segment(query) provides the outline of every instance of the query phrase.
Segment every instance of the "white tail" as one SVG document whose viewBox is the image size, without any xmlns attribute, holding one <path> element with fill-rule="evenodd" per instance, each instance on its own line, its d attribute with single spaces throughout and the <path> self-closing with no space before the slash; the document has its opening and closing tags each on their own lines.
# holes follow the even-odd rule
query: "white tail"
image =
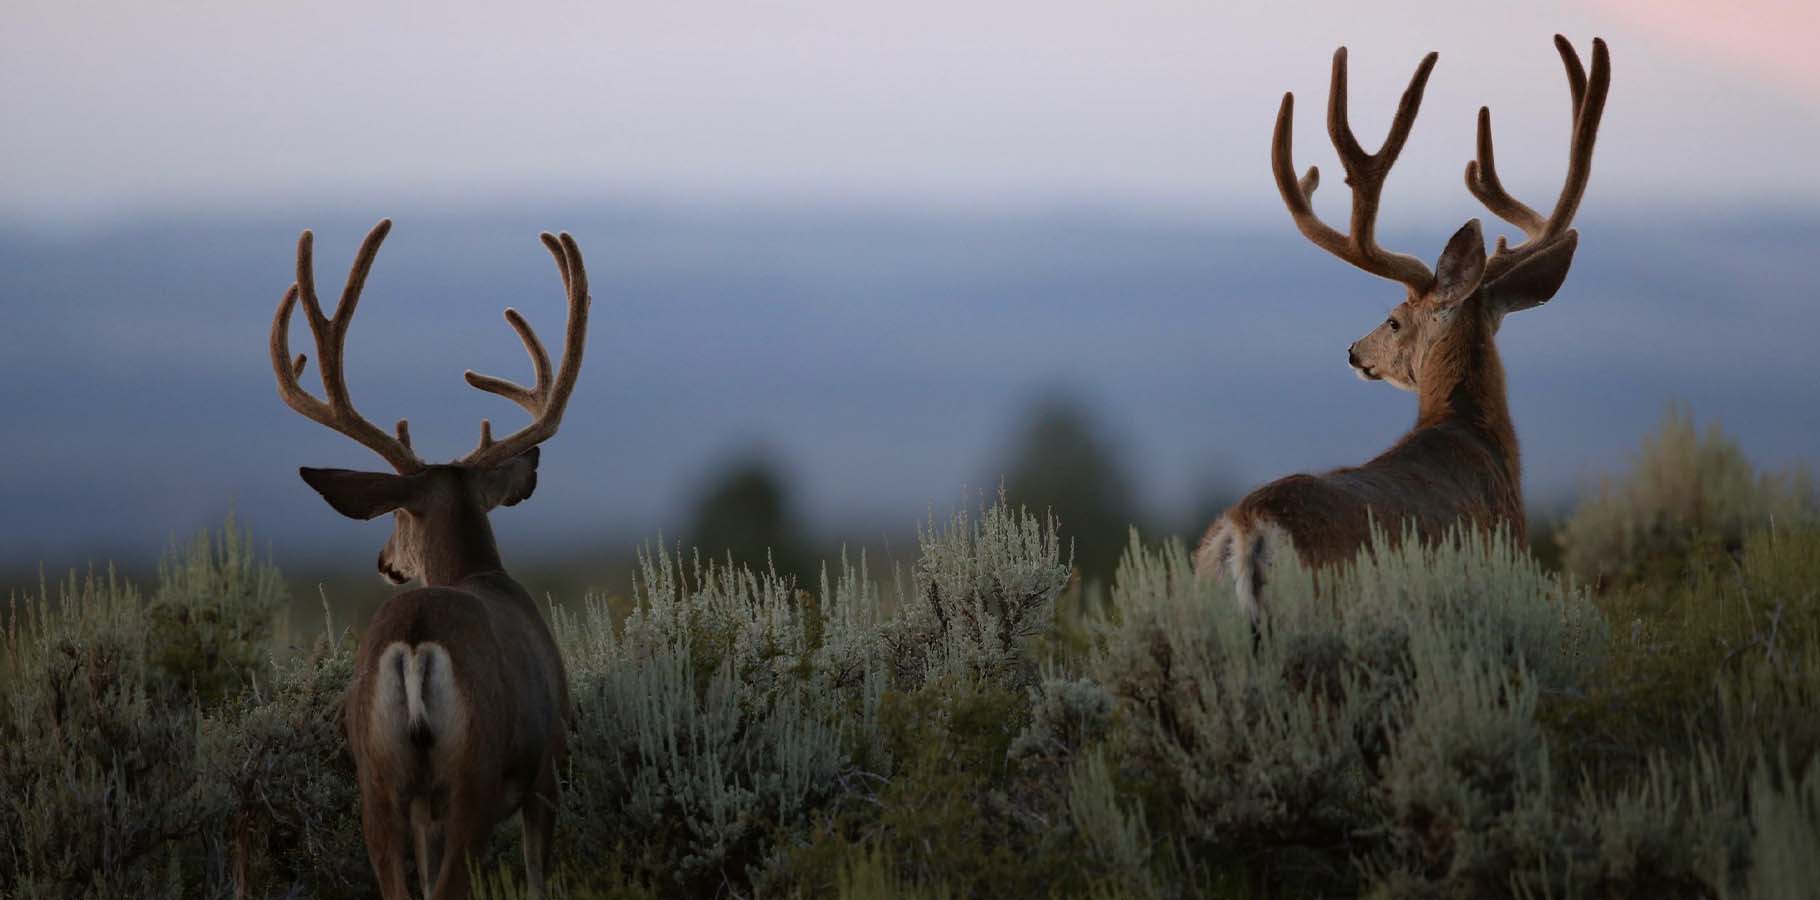
<svg viewBox="0 0 1820 900">
<path fill-rule="evenodd" d="M 1210 530 L 1196 553 L 1195 564 L 1197 571 L 1216 574 L 1231 579 L 1240 608 L 1255 619 L 1258 614 L 1259 598 L 1271 560 L 1282 554 L 1295 554 L 1293 539 L 1286 530 L 1271 521 L 1261 521 L 1249 530 L 1240 528 L 1223 517 Z"/>
<path fill-rule="evenodd" d="M 381 653 L 377 670 L 378 676 L 372 713 L 375 732 L 390 735 L 394 746 L 410 745 L 420 751 L 433 750 L 446 736 L 461 733 L 467 715 L 456 689 L 452 662 L 446 649 L 436 642 L 424 642 L 414 648 L 402 641 L 393 641 Z"/>
</svg>

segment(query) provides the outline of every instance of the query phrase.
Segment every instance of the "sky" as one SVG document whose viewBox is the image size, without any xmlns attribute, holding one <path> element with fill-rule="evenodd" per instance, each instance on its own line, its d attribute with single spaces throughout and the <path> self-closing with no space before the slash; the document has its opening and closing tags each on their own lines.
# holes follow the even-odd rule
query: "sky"
<svg viewBox="0 0 1820 900">
<path fill-rule="evenodd" d="M 1416 63 L 1429 50 L 1441 53 L 1419 121 L 1386 190 L 1379 235 L 1387 246 L 1430 259 L 1460 221 L 1485 214 L 1461 185 L 1479 104 L 1494 109 L 1500 173 L 1516 196 L 1546 207 L 1561 183 L 1569 98 L 1551 35 L 1610 42 L 1614 74 L 1574 272 L 1560 302 L 1513 320 L 1501 335 L 1532 499 L 1555 503 L 1619 464 L 1673 401 L 1726 426 L 1766 465 L 1819 460 L 1820 309 L 1810 272 L 1820 233 L 1820 26 L 1800 2 L 1376 3 L 918 2 L 432 4 L 9 1 L 0 12 L 0 386 L 11 428 L 0 447 L 0 568 L 144 551 L 237 508 L 267 540 L 368 559 L 385 526 L 343 523 L 295 481 L 297 464 L 373 466 L 363 450 L 302 420 L 275 402 L 263 341 L 301 228 L 318 229 L 319 277 L 330 297 L 361 234 L 382 215 L 397 220 L 349 342 L 352 390 L 378 421 L 405 416 L 432 457 L 465 451 L 481 415 L 512 423 L 517 411 L 460 383 L 464 367 L 524 379 L 522 353 L 498 313 L 515 304 L 554 342 L 560 301 L 537 230 L 574 230 L 595 271 L 596 329 L 574 408 L 546 459 L 537 513 L 498 516 L 505 543 L 674 534 L 705 476 L 752 448 L 779 459 L 818 530 L 914 524 L 931 508 L 994 484 L 1023 410 L 1059 389 L 1087 402 L 1127 460 L 1142 505 L 1180 528 L 1211 491 L 1362 460 L 1393 441 L 1414 415 L 1409 396 L 1350 378 L 1342 351 L 1399 300 L 1396 291 L 1308 247 L 1289 223 L 1268 172 L 1270 128 L 1284 90 L 1298 95 L 1296 162 L 1327 171 L 1316 208 L 1341 222 L 1346 199 L 1321 124 L 1332 49 L 1349 45 L 1354 130 L 1375 146 Z"/>
<path fill-rule="evenodd" d="M 505 4 L 483 0 L 431 4 L 324 2 L 9 0 L 0 21 L 0 217 L 32 225 L 79 225 L 168 209 L 225 210 L 411 197 L 454 203 L 646 195 L 699 202 L 878 204 L 970 208 L 1079 203 L 1164 207 L 1247 221 L 1279 213 L 1266 165 L 1270 123 L 1283 90 L 1302 96 L 1299 160 L 1332 165 L 1318 126 L 1331 49 L 1351 44 L 1357 131 L 1381 134 L 1394 98 L 1425 51 L 1442 57 L 1385 213 L 1387 224 L 1441 209 L 1472 214 L 1458 174 L 1471 149 L 1475 107 L 1493 106 L 1507 183 L 1529 195 L 1553 188 L 1566 142 L 1566 93 L 1549 36 L 1564 31 L 1584 48 L 1596 33 L 1612 44 L 1616 70 L 1596 195 L 1603 207 L 1801 205 L 1820 199 L 1810 148 L 1820 139 L 1820 25 L 1799 0 L 1481 3 L 1238 3 L 925 0 L 918 3 L 813 2 Z"/>
</svg>

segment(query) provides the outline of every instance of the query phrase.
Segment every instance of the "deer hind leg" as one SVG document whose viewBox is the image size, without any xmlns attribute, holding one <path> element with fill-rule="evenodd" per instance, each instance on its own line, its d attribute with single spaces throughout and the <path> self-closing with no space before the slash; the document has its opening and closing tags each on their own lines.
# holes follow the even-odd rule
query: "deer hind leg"
<svg viewBox="0 0 1820 900">
<path fill-rule="evenodd" d="M 410 840 L 408 822 L 396 799 L 388 796 L 383 785 L 361 785 L 363 835 L 383 900 L 411 900 L 406 878 L 406 857 Z"/>
<path fill-rule="evenodd" d="M 430 900 L 461 900 L 469 895 L 470 864 L 480 862 L 494 822 L 487 814 L 491 806 L 472 789 L 455 788 L 451 793 L 439 826 L 441 830 L 441 849 L 439 869 L 433 891 L 427 891 Z"/>
<path fill-rule="evenodd" d="M 554 825 L 559 803 L 559 790 L 554 763 L 552 759 L 545 763 L 532 792 L 526 798 L 521 808 L 521 820 L 529 896 L 540 898 L 545 896 L 547 874 L 553 850 L 552 838 Z"/>
<path fill-rule="evenodd" d="M 415 842 L 417 868 L 420 891 L 427 896 L 434 885 L 435 878 L 440 868 L 440 860 L 443 848 L 443 836 L 441 823 L 434 820 L 430 801 L 426 797 L 413 800 L 411 807 L 411 826 Z"/>
</svg>

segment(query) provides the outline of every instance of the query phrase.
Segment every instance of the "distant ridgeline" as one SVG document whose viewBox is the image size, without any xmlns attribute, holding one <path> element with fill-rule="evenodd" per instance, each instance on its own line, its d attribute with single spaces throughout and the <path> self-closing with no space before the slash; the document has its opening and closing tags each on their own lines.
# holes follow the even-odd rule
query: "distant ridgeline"
<svg viewBox="0 0 1820 900">
<path fill-rule="evenodd" d="M 500 517 L 504 544 L 575 552 L 681 531 L 705 475 L 732 451 L 763 445 L 796 483 L 809 532 L 844 539 L 905 528 L 904 514 L 1013 474 L 998 450 L 1016 442 L 1025 412 L 1051 388 L 1073 392 L 1122 461 L 1145 530 L 1206 526 L 1199 500 L 1217 489 L 1352 462 L 1386 445 L 1414 419 L 1408 397 L 1350 380 L 1345 345 L 1379 316 L 1351 273 L 1322 259 L 1276 216 L 1257 224 L 1089 210 L 990 216 L 618 207 L 602 210 L 405 210 L 410 222 L 374 273 L 350 355 L 365 409 L 382 419 L 425 407 L 447 412 L 413 424 L 424 446 L 467 447 L 473 420 L 499 410 L 463 386 L 450 358 L 489 372 L 524 373 L 524 356 L 495 330 L 498 302 L 552 281 L 527 223 L 566 222 L 613 275 L 598 350 L 613 366 L 584 372 L 565 446 L 542 466 L 565 490 L 541 498 L 535 523 Z M 297 434 L 273 401 L 259 336 L 268 330 L 296 220 L 152 220 L 54 238 L 0 230 L 9 415 L 32 426 L 9 431 L 0 509 L 0 572 L 59 571 L 94 559 L 151 564 L 162 540 L 212 523 L 232 503 L 296 576 L 307 563 L 367 556 L 370 538 L 339 528 L 277 460 L 359 461 L 329 435 Z M 1820 245 L 1820 218 L 1744 210 L 1727 220 L 1646 214 L 1583 223 L 1587 245 L 1552 315 L 1512 317 L 1498 338 L 1513 366 L 1510 386 L 1532 506 L 1562 504 L 1591 466 L 1615 465 L 1674 397 L 1724 422 L 1762 460 L 1813 454 L 1820 413 L 1810 386 L 1820 382 L 1820 304 L 1811 303 L 1809 256 L 1789 249 Z M 350 248 L 371 222 L 362 214 L 311 217 L 327 248 Z M 1386 246 L 1438 246 L 1448 234 L 1388 230 Z M 688 335 L 688 366 L 665 341 L 629 339 L 628 333 Z M 233 448 L 197 465 L 195 447 Z M 593 478 L 602 464 L 639 478 Z M 347 259 L 325 249 L 324 267 L 339 270 Z M 706 401 L 729 415 L 700 416 Z"/>
</svg>

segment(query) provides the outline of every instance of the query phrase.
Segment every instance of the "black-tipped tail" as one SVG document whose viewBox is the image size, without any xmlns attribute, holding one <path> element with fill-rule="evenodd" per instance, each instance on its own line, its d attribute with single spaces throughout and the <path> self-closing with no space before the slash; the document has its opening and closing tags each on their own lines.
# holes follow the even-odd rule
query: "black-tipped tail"
<svg viewBox="0 0 1820 900">
<path fill-rule="evenodd" d="M 413 747 L 420 751 L 426 751 L 433 747 L 436 741 L 436 735 L 426 718 L 413 718 L 408 725 L 408 737 Z"/>
</svg>

